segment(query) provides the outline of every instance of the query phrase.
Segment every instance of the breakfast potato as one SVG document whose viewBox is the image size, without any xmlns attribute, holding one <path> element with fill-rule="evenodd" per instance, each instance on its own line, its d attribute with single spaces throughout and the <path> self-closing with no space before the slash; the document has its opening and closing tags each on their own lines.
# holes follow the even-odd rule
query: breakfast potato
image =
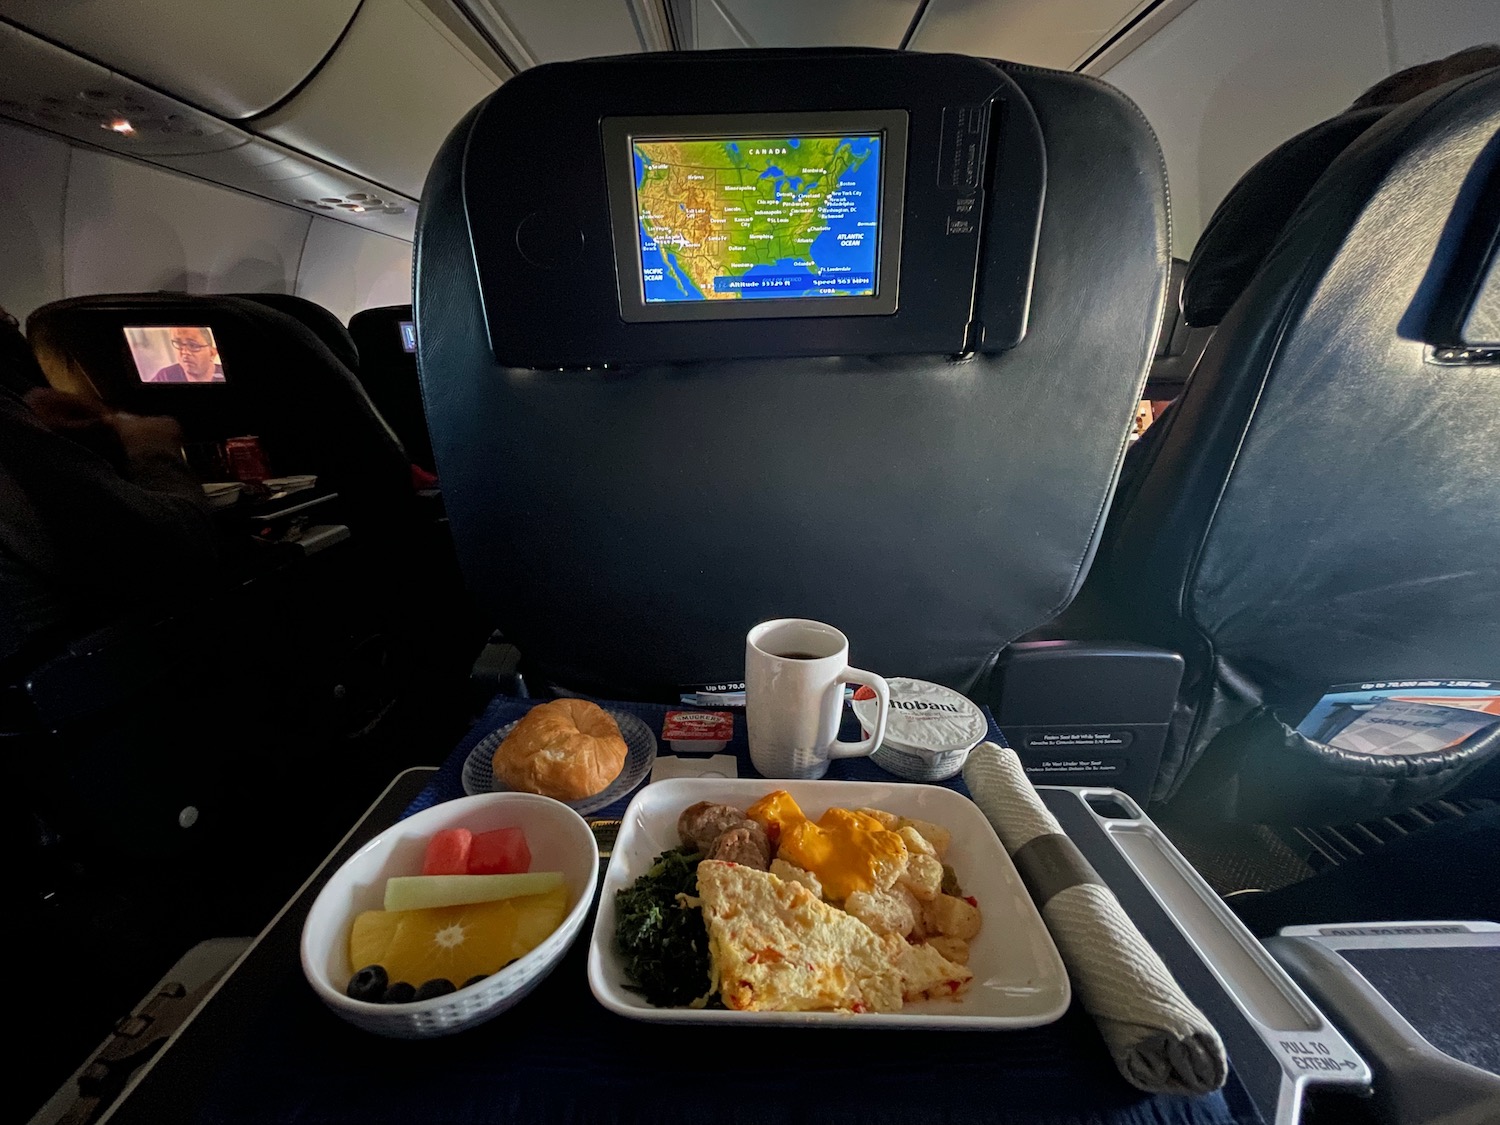
<svg viewBox="0 0 1500 1125">
<path fill-rule="evenodd" d="M 845 912 L 865 923 L 873 932 L 883 935 L 888 934 L 904 937 L 912 931 L 916 923 L 915 913 L 903 898 L 891 893 L 856 891 L 849 896 L 844 905 Z"/>
<path fill-rule="evenodd" d="M 943 874 L 942 864 L 933 856 L 920 853 L 909 854 L 907 867 L 899 879 L 898 884 L 911 892 L 919 901 L 931 901 L 939 895 Z"/>
<path fill-rule="evenodd" d="M 951 843 L 951 833 L 940 825 L 914 818 L 900 817 L 896 820 L 895 828 L 909 827 L 915 829 L 933 848 L 938 859 L 943 859 Z"/>
<path fill-rule="evenodd" d="M 913 926 L 906 936 L 911 940 L 921 940 L 926 936 L 923 921 L 923 903 L 913 895 L 909 889 L 898 882 L 889 893 L 899 898 L 912 913 L 913 919 Z"/>
<path fill-rule="evenodd" d="M 898 828 L 898 833 L 906 843 L 909 852 L 913 854 L 921 854 L 936 857 L 936 848 L 915 829 L 908 825 Z"/>
<path fill-rule="evenodd" d="M 927 943 L 945 958 L 950 961 L 959 964 L 967 964 L 969 959 L 969 947 L 968 942 L 961 938 L 944 935 L 938 935 L 928 939 Z"/>
<path fill-rule="evenodd" d="M 910 856 L 903 841 L 897 836 L 893 838 L 896 848 L 894 854 L 871 856 L 874 866 L 873 876 L 877 889 L 884 891 L 890 890 L 906 871 L 909 864 Z"/>
<path fill-rule="evenodd" d="M 821 882 L 816 876 L 802 868 L 779 858 L 772 861 L 769 868 L 770 873 L 785 881 L 799 883 L 804 886 L 820 900 L 824 897 Z"/>
<path fill-rule="evenodd" d="M 970 940 L 978 934 L 982 921 L 979 909 L 963 899 L 940 893 L 936 898 L 924 905 L 923 918 L 925 928 L 930 933 Z"/>
</svg>

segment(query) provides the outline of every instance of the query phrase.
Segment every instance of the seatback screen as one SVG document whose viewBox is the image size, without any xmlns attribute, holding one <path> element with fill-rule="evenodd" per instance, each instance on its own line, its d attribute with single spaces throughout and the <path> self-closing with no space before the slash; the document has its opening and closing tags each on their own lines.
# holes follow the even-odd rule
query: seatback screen
<svg viewBox="0 0 1500 1125">
<path fill-rule="evenodd" d="M 750 299 L 869 297 L 877 293 L 880 216 L 881 135 L 632 139 L 643 297 L 646 303 Z"/>
<path fill-rule="evenodd" d="M 212 329 L 207 326 L 153 326 L 125 326 L 124 333 L 140 382 L 147 384 L 184 384 L 225 383 L 225 374 Z"/>
<path fill-rule="evenodd" d="M 403 350 L 408 353 L 414 353 L 417 349 L 416 329 L 414 321 L 402 321 L 398 323 Z"/>
<path fill-rule="evenodd" d="M 902 232 L 908 115 L 904 111 L 872 111 L 612 118 L 601 121 L 621 318 L 628 322 L 871 315 L 888 315 L 896 311 Z"/>
</svg>

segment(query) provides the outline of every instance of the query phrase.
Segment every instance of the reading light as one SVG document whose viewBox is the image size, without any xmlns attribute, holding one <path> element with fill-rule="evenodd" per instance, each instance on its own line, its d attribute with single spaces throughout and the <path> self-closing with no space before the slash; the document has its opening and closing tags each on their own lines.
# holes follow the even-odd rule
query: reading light
<svg viewBox="0 0 1500 1125">
<path fill-rule="evenodd" d="M 108 130 L 124 136 L 131 136 L 137 131 L 128 120 L 123 118 L 118 118 L 102 125 L 102 127 Z"/>
</svg>

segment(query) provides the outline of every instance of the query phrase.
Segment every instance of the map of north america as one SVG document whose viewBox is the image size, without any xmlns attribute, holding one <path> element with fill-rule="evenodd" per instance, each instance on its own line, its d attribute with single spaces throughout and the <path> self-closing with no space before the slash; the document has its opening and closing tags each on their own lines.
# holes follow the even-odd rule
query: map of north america
<svg viewBox="0 0 1500 1125">
<path fill-rule="evenodd" d="M 645 300 L 649 302 L 748 298 L 851 296 L 874 294 L 878 245 L 879 137 L 801 137 L 787 138 L 642 140 L 633 141 Z"/>
</svg>

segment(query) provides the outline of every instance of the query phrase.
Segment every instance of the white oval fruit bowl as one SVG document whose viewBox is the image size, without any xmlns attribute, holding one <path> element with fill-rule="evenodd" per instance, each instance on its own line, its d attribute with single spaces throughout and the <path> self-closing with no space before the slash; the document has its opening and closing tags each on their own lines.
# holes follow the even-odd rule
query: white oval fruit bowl
<svg viewBox="0 0 1500 1125">
<path fill-rule="evenodd" d="M 368 842 L 333 874 L 314 902 L 301 933 L 301 962 L 305 977 L 321 1000 L 341 1018 L 376 1034 L 400 1038 L 425 1038 L 450 1034 L 487 1021 L 516 1004 L 553 970 L 581 931 L 598 882 L 598 849 L 593 833 L 580 815 L 560 802 L 537 795 L 507 792 L 469 796 L 433 806 L 397 823 Z M 400 1004 L 386 1004 L 352 999 L 344 991 L 357 967 L 349 964 L 349 936 L 353 920 L 361 911 L 382 909 L 387 878 L 420 873 L 428 840 L 437 832 L 461 826 L 477 833 L 504 827 L 522 827 L 530 847 L 533 871 L 561 871 L 568 890 L 569 908 L 558 928 L 535 949 L 479 982 L 446 995 Z"/>
</svg>

